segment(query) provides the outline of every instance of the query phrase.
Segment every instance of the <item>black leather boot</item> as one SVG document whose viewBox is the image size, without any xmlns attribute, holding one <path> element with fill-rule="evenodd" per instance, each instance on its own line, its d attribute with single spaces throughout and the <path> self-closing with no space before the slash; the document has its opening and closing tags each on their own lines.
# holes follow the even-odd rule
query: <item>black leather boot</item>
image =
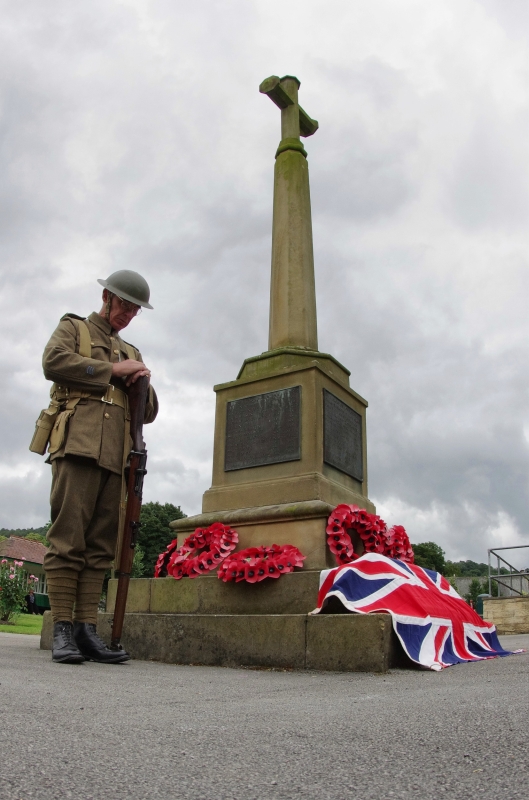
<svg viewBox="0 0 529 800">
<path fill-rule="evenodd" d="M 75 641 L 83 656 L 87 659 L 102 663 L 122 663 L 130 659 L 130 656 L 123 650 L 116 651 L 109 649 L 96 633 L 96 628 L 95 624 L 90 623 L 74 622 L 74 635 Z"/>
<path fill-rule="evenodd" d="M 75 642 L 72 623 L 67 621 L 54 622 L 53 633 L 52 660 L 59 663 L 63 663 L 78 664 L 84 662 L 85 658 L 80 651 Z"/>
</svg>

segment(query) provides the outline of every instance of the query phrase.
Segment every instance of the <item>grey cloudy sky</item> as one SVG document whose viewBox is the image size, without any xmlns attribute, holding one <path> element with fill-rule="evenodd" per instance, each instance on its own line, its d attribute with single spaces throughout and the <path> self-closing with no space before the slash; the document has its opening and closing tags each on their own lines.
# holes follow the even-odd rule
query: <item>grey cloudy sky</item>
<svg viewBox="0 0 529 800">
<path fill-rule="evenodd" d="M 0 527 L 38 526 L 48 520 L 49 467 L 27 449 L 38 411 L 46 405 L 48 387 L 40 367 L 42 348 L 65 311 L 87 314 L 99 305 L 98 279 L 119 268 L 137 269 L 150 280 L 154 310 L 134 321 L 124 336 L 141 348 L 161 399 L 161 416 L 146 432 L 150 463 L 145 499 L 180 504 L 188 514 L 200 512 L 201 495 L 210 484 L 214 407 L 213 384 L 234 379 L 243 360 L 266 349 L 274 153 L 279 137 L 279 112 L 257 89 L 267 75 L 295 74 L 301 79 L 300 102 L 321 128 L 307 143 L 311 173 L 320 349 L 331 353 L 352 370 L 351 385 L 368 400 L 368 450 L 371 498 L 387 522 L 405 524 L 413 541 L 436 540 L 451 557 L 485 560 L 487 546 L 529 543 L 527 492 L 529 425 L 527 410 L 528 186 L 527 115 L 528 3 L 524 0 L 374 0 L 368 2 L 248 0 L 93 0 L 74 4 L 65 0 L 1 2 L 0 51 L 1 367 L 5 390 L 2 419 Z"/>
</svg>

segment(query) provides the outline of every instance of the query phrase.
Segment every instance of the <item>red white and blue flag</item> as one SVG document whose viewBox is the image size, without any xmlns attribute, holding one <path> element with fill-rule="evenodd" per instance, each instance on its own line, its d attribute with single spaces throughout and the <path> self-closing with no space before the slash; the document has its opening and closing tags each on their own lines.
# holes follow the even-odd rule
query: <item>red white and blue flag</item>
<svg viewBox="0 0 529 800">
<path fill-rule="evenodd" d="M 509 655 L 500 645 L 494 625 L 486 622 L 462 599 L 445 578 L 437 572 L 374 553 L 367 553 L 351 563 L 321 573 L 317 607 L 313 614 L 320 613 L 330 597 L 337 597 L 347 610 L 358 613 L 387 612 L 392 616 L 394 630 L 409 658 L 424 667 L 436 670 L 458 663 Z"/>
</svg>

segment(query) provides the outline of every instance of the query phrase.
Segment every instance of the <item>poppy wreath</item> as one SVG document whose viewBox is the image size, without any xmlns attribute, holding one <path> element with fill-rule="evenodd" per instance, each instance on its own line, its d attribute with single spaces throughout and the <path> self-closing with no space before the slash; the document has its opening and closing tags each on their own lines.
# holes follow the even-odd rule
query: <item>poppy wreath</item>
<svg viewBox="0 0 529 800">
<path fill-rule="evenodd" d="M 236 531 L 228 526 L 216 522 L 204 529 L 198 528 L 189 536 L 185 540 L 182 546 L 178 548 L 176 539 L 171 542 L 164 553 L 160 554 L 155 567 L 154 576 L 158 577 L 173 576 L 176 580 L 186 576 L 193 578 L 213 570 L 226 559 L 235 548 L 238 542 L 238 535 Z"/>
<path fill-rule="evenodd" d="M 327 542 L 339 565 L 347 564 L 358 558 L 359 554 L 355 553 L 351 537 L 348 531 L 353 530 L 357 532 L 363 543 L 365 552 L 379 553 L 391 558 L 395 558 L 410 563 L 414 562 L 414 555 L 406 532 L 403 526 L 394 526 L 388 530 L 386 524 L 381 518 L 362 509 L 355 505 L 340 504 L 333 511 L 329 517 L 326 529 L 327 537 Z"/>
<path fill-rule="evenodd" d="M 293 572 L 295 567 L 303 567 L 303 562 L 306 557 L 295 546 L 289 545 L 280 546 L 274 544 L 269 547 L 251 547 L 234 553 L 223 561 L 218 571 L 218 578 L 226 582 L 232 581 L 237 582 L 245 581 L 249 583 L 256 583 L 268 578 L 278 578 L 283 574 Z"/>
<path fill-rule="evenodd" d="M 407 534 L 403 526 L 395 525 L 385 533 L 387 551 L 384 555 L 410 563 L 414 563 L 414 553 Z"/>
</svg>

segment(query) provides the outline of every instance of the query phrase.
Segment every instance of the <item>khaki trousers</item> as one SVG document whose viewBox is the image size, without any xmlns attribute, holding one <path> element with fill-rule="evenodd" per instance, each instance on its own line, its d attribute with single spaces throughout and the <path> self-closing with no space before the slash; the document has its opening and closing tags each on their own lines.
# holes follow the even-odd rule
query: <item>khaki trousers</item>
<svg viewBox="0 0 529 800">
<path fill-rule="evenodd" d="M 73 570 L 80 574 L 85 569 L 101 571 L 107 570 L 113 561 L 118 533 L 120 496 L 121 492 L 121 476 L 108 470 L 100 468 L 93 459 L 74 456 L 66 456 L 52 461 L 51 518 L 52 524 L 47 534 L 50 545 L 44 559 L 44 567 L 47 573 L 64 569 Z"/>
</svg>

